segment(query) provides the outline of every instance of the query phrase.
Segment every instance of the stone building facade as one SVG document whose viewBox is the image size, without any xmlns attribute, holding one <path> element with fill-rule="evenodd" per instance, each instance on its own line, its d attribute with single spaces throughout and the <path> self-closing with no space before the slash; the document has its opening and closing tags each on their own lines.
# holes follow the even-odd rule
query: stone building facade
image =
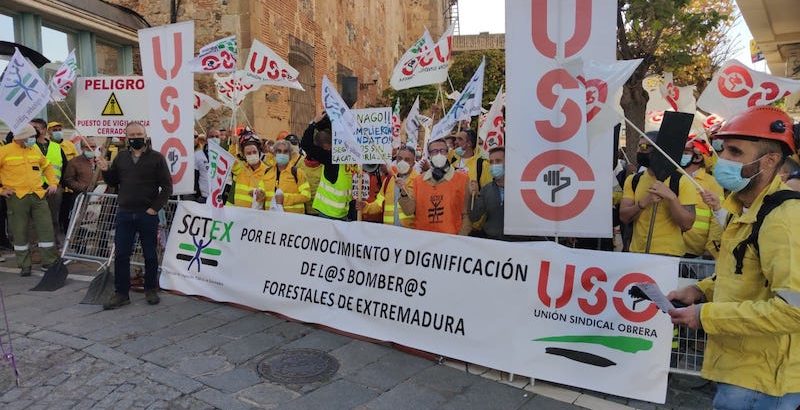
<svg viewBox="0 0 800 410">
<path fill-rule="evenodd" d="M 179 2 L 176 21 L 195 20 L 196 48 L 223 37 L 235 34 L 239 41 L 239 65 L 244 65 L 252 39 L 257 39 L 271 48 L 300 72 L 299 79 L 306 91 L 267 86 L 247 96 L 241 108 L 250 123 L 264 136 L 274 138 L 282 129 L 300 134 L 314 115 L 322 110 L 320 99 L 321 79 L 324 74 L 341 88 L 341 78 L 348 76 L 359 77 L 357 108 L 387 104 L 381 97 L 382 91 L 388 87 L 392 68 L 404 51 L 427 27 L 435 39 L 445 30 L 444 15 L 447 0 L 185 0 Z M 172 16 L 170 0 L 108 0 L 139 13 L 152 26 L 168 24 Z M 231 114 L 226 108 L 208 115 L 203 121 L 205 127 L 216 127 L 227 122 Z M 214 96 L 213 77 L 197 74 L 196 90 Z M 134 71 L 138 73 L 138 52 L 134 50 Z M 244 116 L 239 115 L 239 122 L 244 123 Z"/>
</svg>

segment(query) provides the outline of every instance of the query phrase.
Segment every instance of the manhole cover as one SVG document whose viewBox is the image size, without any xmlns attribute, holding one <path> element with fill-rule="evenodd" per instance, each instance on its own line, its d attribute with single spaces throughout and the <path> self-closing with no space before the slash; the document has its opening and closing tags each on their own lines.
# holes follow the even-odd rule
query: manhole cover
<svg viewBox="0 0 800 410">
<path fill-rule="evenodd" d="M 338 361 L 333 357 L 325 352 L 313 349 L 292 349 L 276 353 L 267 357 L 258 364 L 257 370 L 262 377 L 271 381 L 283 384 L 305 384 L 324 381 L 328 379 L 336 373 L 339 367 Z"/>
</svg>

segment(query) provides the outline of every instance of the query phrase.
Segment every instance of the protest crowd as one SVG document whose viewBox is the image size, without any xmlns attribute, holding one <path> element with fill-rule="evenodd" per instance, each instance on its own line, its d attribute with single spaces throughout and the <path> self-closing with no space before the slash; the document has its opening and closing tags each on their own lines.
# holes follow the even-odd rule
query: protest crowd
<svg viewBox="0 0 800 410">
<path fill-rule="evenodd" d="M 745 398 L 762 404 L 753 408 L 797 408 L 800 404 L 800 171 L 798 152 L 799 125 L 783 110 L 768 104 L 750 106 L 708 126 L 682 128 L 667 115 L 659 126 L 643 132 L 625 126 L 626 142 L 637 146 L 635 158 L 628 158 L 624 147 L 618 147 L 609 181 L 613 194 L 606 211 L 612 219 L 613 233 L 597 238 L 508 234 L 506 230 L 506 146 L 521 135 L 498 135 L 487 132 L 504 114 L 501 89 L 488 118 L 481 118 L 480 99 L 466 101 L 484 63 L 453 105 L 466 114 L 443 113 L 441 122 L 432 129 L 416 103 L 403 128 L 396 108 L 389 152 L 381 152 L 378 161 L 342 162 L 339 147 L 349 150 L 348 141 L 340 142 L 349 107 L 330 109 L 325 94 L 325 109 L 302 130 L 256 129 L 243 123 L 213 124 L 193 136 L 193 193 L 174 194 L 167 158 L 154 146 L 148 128 L 138 121 L 128 121 L 120 138 L 87 135 L 73 141 L 64 138 L 65 124 L 32 118 L 7 135 L 0 150 L 0 247 L 14 250 L 21 277 L 32 275 L 32 249 L 37 247 L 43 272 L 53 267 L 67 234 L 77 197 L 90 191 L 116 194 L 118 203 L 114 236 L 114 295 L 102 305 L 107 310 L 130 304 L 131 256 L 138 237 L 144 256 L 143 286 L 147 303 L 159 304 L 158 228 L 164 225 L 164 210 L 170 199 L 271 212 L 278 218 L 285 214 L 302 214 L 330 220 L 359 221 L 425 231 L 512 242 L 555 241 L 566 247 L 611 252 L 627 252 L 677 257 L 687 261 L 716 261 L 715 274 L 694 285 L 670 291 L 666 297 L 682 304 L 668 312 L 674 324 L 707 337 L 707 342 L 694 347 L 705 354 L 703 376 L 718 383 L 715 407 L 726 410 Z M 230 158 L 228 174 L 214 185 L 221 158 Z"/>
</svg>

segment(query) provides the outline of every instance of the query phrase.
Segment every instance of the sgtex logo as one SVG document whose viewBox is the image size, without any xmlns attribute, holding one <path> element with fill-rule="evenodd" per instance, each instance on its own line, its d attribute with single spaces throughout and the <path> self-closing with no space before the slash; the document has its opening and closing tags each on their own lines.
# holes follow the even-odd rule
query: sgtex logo
<svg viewBox="0 0 800 410">
<path fill-rule="evenodd" d="M 189 215 L 185 215 L 182 221 L 182 225 L 177 232 L 180 234 L 186 234 L 190 235 L 192 239 L 192 243 L 181 242 L 178 246 L 179 250 L 176 256 L 177 259 L 189 262 L 186 270 L 190 270 L 195 266 L 198 273 L 201 271 L 201 266 L 204 265 L 216 267 L 218 264 L 218 260 L 222 253 L 221 249 L 217 248 L 211 247 L 212 244 L 222 242 L 231 243 L 231 238 L 230 234 L 233 226 L 233 222 L 226 222 L 203 217 Z"/>
</svg>

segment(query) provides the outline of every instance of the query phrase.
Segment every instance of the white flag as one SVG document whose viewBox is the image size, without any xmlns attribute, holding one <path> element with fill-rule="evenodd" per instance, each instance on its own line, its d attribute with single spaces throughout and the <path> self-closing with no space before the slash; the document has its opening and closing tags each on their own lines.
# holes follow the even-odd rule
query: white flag
<svg viewBox="0 0 800 410">
<path fill-rule="evenodd" d="M 405 120 L 405 126 L 407 139 L 406 140 L 406 145 L 410 146 L 416 149 L 418 145 L 418 138 L 420 125 L 419 104 L 420 104 L 418 95 Z"/>
<path fill-rule="evenodd" d="M 786 78 L 774 76 L 752 70 L 736 60 L 729 60 L 714 75 L 711 81 L 703 92 L 698 101 L 698 106 L 708 112 L 717 114 L 724 118 L 730 118 L 752 106 L 769 104 L 793 93 L 800 91 L 800 80 L 791 80 Z"/>
<path fill-rule="evenodd" d="M 254 38 L 245 67 L 244 71 L 249 81 L 261 85 L 267 85 L 280 86 L 304 90 L 298 79 L 299 72 L 291 66 L 271 49 L 259 41 Z"/>
<path fill-rule="evenodd" d="M 2 87 L 0 87 L 0 120 L 6 123 L 13 132 L 17 133 L 32 119 L 38 116 L 41 110 L 45 108 L 50 98 L 50 94 L 47 84 L 42 80 L 34 66 L 16 49 L 2 76 Z"/>
<path fill-rule="evenodd" d="M 237 107 L 241 104 L 247 94 L 258 88 L 258 85 L 250 82 L 243 70 L 239 70 L 229 75 L 224 75 L 214 74 L 214 79 L 218 97 L 221 102 L 230 108 Z"/>
<path fill-rule="evenodd" d="M 353 114 L 337 91 L 332 85 L 326 76 L 323 76 L 322 93 L 322 100 L 324 108 L 331 122 L 333 133 L 333 143 L 334 147 L 333 158 L 333 163 L 356 163 L 360 164 L 363 160 L 363 156 L 361 146 L 355 137 L 357 123 Z M 340 148 L 342 152 L 337 152 Z"/>
<path fill-rule="evenodd" d="M 568 68 L 575 77 L 582 83 L 586 90 L 586 107 L 587 133 L 589 137 L 601 134 L 608 134 L 624 115 L 620 103 L 622 88 L 641 62 L 641 59 L 610 62 L 577 59 L 573 64 L 567 63 Z"/>
<path fill-rule="evenodd" d="M 213 140 L 208 140 L 208 147 L 209 164 L 208 173 L 208 189 L 209 195 L 207 203 L 213 208 L 221 208 L 225 205 L 221 197 L 232 170 L 235 159 L 235 157 Z"/>
<path fill-rule="evenodd" d="M 429 142 L 437 140 L 446 136 L 459 121 L 466 120 L 470 120 L 472 116 L 480 115 L 481 111 L 485 65 L 485 57 L 461 93 L 459 97 L 450 108 L 448 112 L 433 128 Z"/>
<path fill-rule="evenodd" d="M 69 54 L 67 58 L 59 68 L 51 79 L 49 84 L 50 94 L 51 101 L 63 101 L 66 97 L 71 89 L 78 74 L 77 65 L 74 48 Z"/>
<path fill-rule="evenodd" d="M 193 72 L 209 73 L 231 72 L 236 71 L 238 50 L 235 36 L 230 36 L 211 43 L 201 48 L 197 57 L 193 59 L 189 62 L 189 66 Z"/>
<path fill-rule="evenodd" d="M 400 118 L 400 109 L 399 96 L 396 100 L 396 103 L 392 111 L 391 121 L 392 129 L 392 142 L 393 146 L 399 147 L 400 143 L 400 138 L 402 122 Z"/>
<path fill-rule="evenodd" d="M 504 146 L 504 131 L 505 123 L 503 109 L 505 102 L 505 95 L 503 91 L 503 86 L 501 86 L 491 107 L 487 114 L 484 122 L 478 131 L 478 138 L 483 141 L 483 150 L 486 152 L 495 147 Z"/>
<path fill-rule="evenodd" d="M 648 94 L 648 101 L 646 105 L 645 120 L 645 132 L 654 131 L 659 131 L 664 111 L 673 111 L 689 113 L 695 113 L 697 104 L 694 96 L 695 86 L 691 86 L 679 87 L 674 85 L 672 73 L 667 72 L 662 75 L 652 75 L 645 78 L 642 82 L 642 86 Z"/>
<path fill-rule="evenodd" d="M 199 120 L 200 119 L 207 115 L 210 110 L 214 109 L 218 109 L 222 104 L 211 97 L 205 94 L 194 91 L 194 111 L 195 119 Z"/>
<path fill-rule="evenodd" d="M 447 80 L 447 73 L 450 65 L 453 30 L 453 26 L 450 26 L 434 46 L 430 50 L 424 51 L 425 35 L 419 40 L 404 55 L 395 67 L 390 83 L 395 90 L 399 90 L 432 84 L 438 84 Z M 423 45 L 419 45 L 422 41 Z"/>
</svg>

